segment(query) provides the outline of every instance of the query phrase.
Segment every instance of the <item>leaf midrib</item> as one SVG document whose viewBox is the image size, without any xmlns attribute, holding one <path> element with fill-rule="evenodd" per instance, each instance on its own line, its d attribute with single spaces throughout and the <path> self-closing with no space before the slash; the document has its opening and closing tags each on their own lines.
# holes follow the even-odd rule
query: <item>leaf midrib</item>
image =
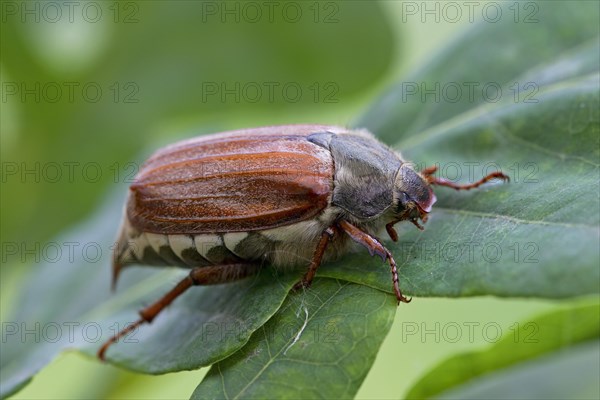
<svg viewBox="0 0 600 400">
<path fill-rule="evenodd" d="M 250 382 L 241 389 L 238 394 L 233 397 L 233 399 L 239 399 L 242 394 L 252 385 L 285 349 L 287 349 L 290 343 L 295 337 L 287 341 L 275 355 L 271 355 L 270 346 L 267 338 L 266 343 L 268 348 L 269 360 L 265 364 L 255 375 Z M 331 302 L 331 301 L 342 289 L 344 287 L 348 285 L 348 283 L 343 285 L 339 285 L 338 289 L 325 301 L 317 308 L 307 320 L 307 324 L 311 322 L 314 318 L 322 309 L 326 305 Z M 224 379 L 219 367 L 219 372 L 222 382 Z M 225 397 L 229 399 L 229 396 L 224 391 Z M 264 333 L 264 324 L 261 328 Z"/>
<path fill-rule="evenodd" d="M 541 220 L 527 220 L 518 218 L 511 216 L 500 214 L 485 212 L 440 207 L 436 207 L 435 210 L 449 213 L 480 217 L 483 218 L 488 218 L 501 219 L 516 223 L 535 225 L 543 225 L 559 227 L 581 229 L 588 229 L 600 232 L 600 228 L 596 225 L 574 224 Z"/>
</svg>

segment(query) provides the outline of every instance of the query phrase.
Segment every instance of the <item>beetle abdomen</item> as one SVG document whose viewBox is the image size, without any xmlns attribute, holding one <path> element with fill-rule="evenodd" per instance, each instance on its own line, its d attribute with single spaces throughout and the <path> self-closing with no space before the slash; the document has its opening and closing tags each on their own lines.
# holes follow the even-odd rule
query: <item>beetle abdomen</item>
<svg viewBox="0 0 600 400">
<path fill-rule="evenodd" d="M 119 250 L 116 254 L 115 264 L 119 265 L 117 269 L 122 266 L 135 263 L 160 266 L 165 265 L 192 267 L 222 264 L 236 262 L 240 259 L 228 248 L 226 242 L 231 246 L 235 243 L 227 234 L 160 234 L 149 232 L 143 232 L 131 226 L 130 222 L 126 222 L 121 229 L 119 241 Z"/>
<path fill-rule="evenodd" d="M 123 226 L 120 234 L 119 247 L 120 251 L 116 253 L 115 266 L 117 270 L 127 264 L 164 265 L 191 267 L 247 262 L 267 262 L 282 267 L 304 265 L 309 262 L 315 246 L 325 228 L 332 223 L 334 213 L 322 213 L 319 217 L 284 226 L 261 231 L 202 234 L 160 234 L 140 231 L 127 222 Z"/>
</svg>

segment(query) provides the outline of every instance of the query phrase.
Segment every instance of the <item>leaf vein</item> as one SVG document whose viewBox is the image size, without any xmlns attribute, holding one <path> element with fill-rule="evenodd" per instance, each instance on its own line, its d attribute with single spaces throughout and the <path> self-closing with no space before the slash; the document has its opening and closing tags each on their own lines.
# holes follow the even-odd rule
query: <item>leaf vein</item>
<svg viewBox="0 0 600 400">
<path fill-rule="evenodd" d="M 559 222 L 540 220 L 528 220 L 506 215 L 476 211 L 453 209 L 441 207 L 437 207 L 436 211 L 446 212 L 447 213 L 486 218 L 500 219 L 519 224 L 543 225 L 561 227 L 565 228 L 586 229 L 592 230 L 600 232 L 600 227 L 596 226 L 581 224 L 574 224 Z"/>
<path fill-rule="evenodd" d="M 239 392 L 235 397 L 237 400 L 259 377 L 270 365 L 274 363 L 276 357 L 280 355 L 287 347 L 290 343 L 290 341 L 295 338 L 291 338 L 280 350 L 275 354 L 275 357 L 271 356 L 265 364 L 255 375 Z M 347 284 L 339 287 L 326 301 L 321 304 L 309 318 L 308 321 L 309 322 L 318 314 L 320 310 L 338 294 Z M 268 338 L 264 337 L 267 339 L 267 346 L 268 344 Z"/>
</svg>

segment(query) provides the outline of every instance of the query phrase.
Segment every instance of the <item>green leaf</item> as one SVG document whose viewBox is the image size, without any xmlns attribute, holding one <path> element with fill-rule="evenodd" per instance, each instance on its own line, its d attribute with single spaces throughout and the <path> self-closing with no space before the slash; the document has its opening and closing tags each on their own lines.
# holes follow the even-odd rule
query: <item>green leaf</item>
<svg viewBox="0 0 600 400">
<path fill-rule="evenodd" d="M 95 208 L 100 208 L 84 225 L 55 237 L 51 243 L 77 243 L 76 258 L 47 263 L 25 264 L 14 255 L 0 270 L 3 296 L 8 293 L 5 282 L 16 282 L 19 274 L 25 275 L 18 297 L 3 297 L 3 305 L 11 303 L 10 314 L 2 314 L 4 340 L 0 354 L 0 397 L 16 391 L 63 348 L 79 348 L 92 355 L 106 337 L 137 317 L 137 310 L 170 288 L 183 272 L 132 268 L 124 273 L 116 295 L 110 295 L 110 248 L 119 225 L 126 187 L 114 183 L 130 182 L 144 156 L 161 145 L 181 138 L 236 128 L 289 122 L 290 109 L 298 121 L 333 110 L 327 118 L 333 121 L 353 115 L 349 103 L 381 79 L 391 63 L 399 44 L 381 5 L 366 8 L 357 3 L 336 1 L 325 4 L 259 4 L 260 21 L 251 20 L 257 4 L 235 4 L 242 12 L 212 14 L 210 7 L 226 7 L 222 4 L 185 2 L 137 2 L 97 4 L 104 17 L 97 23 L 81 20 L 81 8 L 74 13 L 75 22 L 68 20 L 66 8 L 59 24 L 44 18 L 10 16 L 0 25 L 3 55 L 0 79 L 7 98 L 2 107 L 2 241 L 8 243 L 46 246 L 45 241 Z M 247 280 L 243 290 L 236 285 L 189 292 L 190 302 L 181 299 L 153 324 L 140 329 L 134 338 L 141 343 L 120 343 L 109 350 L 108 359 L 122 366 L 150 373 L 197 367 L 228 355 L 238 347 L 279 307 L 296 275 L 276 277 L 266 274 L 255 280 Z M 19 84 L 31 90 L 37 84 L 63 88 L 59 101 L 35 101 L 35 94 L 10 96 L 8 86 Z M 30 335 L 21 336 L 21 327 L 37 330 L 56 325 L 63 331 L 57 342 Z M 218 324 L 224 337 L 206 346 L 214 351 L 189 350 L 203 339 L 197 329 L 201 325 L 208 336 Z M 82 258 L 80 250 L 86 243 L 101 246 L 102 258 L 91 262 Z M 81 89 L 86 85 L 99 86 L 103 94 L 98 102 L 85 100 Z M 42 178 L 46 167 L 59 166 L 61 174 L 56 181 Z M 227 336 L 230 318 L 235 320 L 240 334 Z M 12 131 L 5 130 L 6 114 L 18 122 Z M 121 196 L 107 200 L 101 195 L 110 187 Z M 5 165 L 35 172 L 11 175 Z M 243 301 L 244 308 L 235 309 L 244 294 L 257 302 Z M 67 95 L 68 83 L 75 85 L 74 100 Z M 297 102 L 293 91 L 299 86 L 303 92 Z M 158 324 L 157 336 L 144 333 Z M 70 324 L 79 324 L 70 341 Z M 239 101 L 230 89 L 238 85 L 243 89 L 237 90 Z M 254 101 L 256 87 L 260 88 L 261 99 Z M 292 21 L 299 6 L 302 18 Z M 205 93 L 216 85 L 219 93 Z"/>
<path fill-rule="evenodd" d="M 133 334 L 126 337 L 122 342 L 112 346 L 105 356 L 110 362 L 140 372 L 155 374 L 184 370 L 189 370 L 211 365 L 237 351 L 247 342 L 253 332 L 264 324 L 278 309 L 297 278 L 290 275 L 278 277 L 271 269 L 265 269 L 262 273 L 253 278 L 236 283 L 195 288 L 186 295 L 185 300 L 179 307 L 173 307 L 166 310 L 149 325 L 143 325 Z M 123 296 L 117 296 L 102 308 L 100 318 L 96 312 L 85 318 L 98 324 L 102 328 L 102 332 L 115 333 L 114 326 L 124 327 L 131 322 L 139 307 L 140 302 L 139 298 L 123 307 Z M 172 288 L 175 282 L 188 274 L 180 270 L 175 279 L 161 279 L 160 288 L 154 288 L 146 282 L 144 286 L 145 295 L 141 299 L 142 303 L 149 304 L 160 297 L 160 293 Z M 95 356 L 98 349 L 98 343 L 82 342 L 74 344 L 91 356 Z M 108 339 L 109 335 L 103 335 L 102 340 Z M 130 297 L 128 292 L 123 295 Z"/>
<path fill-rule="evenodd" d="M 505 371 L 497 372 L 479 379 L 474 382 L 442 394 L 437 398 L 450 399 L 494 399 L 498 398 L 511 399 L 564 399 L 568 398 L 595 399 L 600 397 L 600 391 L 598 387 L 600 348 L 598 341 L 591 341 L 572 348 L 565 352 L 559 352 L 520 364 Z"/>
<path fill-rule="evenodd" d="M 453 179 L 452 172 L 460 171 L 459 182 L 469 181 L 498 166 L 513 177 L 510 184 L 492 185 L 470 192 L 455 192 L 441 187 L 436 190 L 438 201 L 423 233 L 408 224 L 399 225 L 400 243 L 389 245 L 399 264 L 403 291 L 418 296 L 462 296 L 485 295 L 563 298 L 599 292 L 598 248 L 600 213 L 597 193 L 600 139 L 597 10 L 594 3 L 536 3 L 540 16 L 535 24 L 515 24 L 507 18 L 496 24 L 483 22 L 474 25 L 427 65 L 388 92 L 355 125 L 366 126 L 419 165 L 440 163 L 440 175 Z M 321 269 L 312 289 L 286 298 L 286 292 L 299 273 L 274 278 L 264 274 L 247 287 L 241 282 L 226 288 L 208 288 L 187 293 L 153 324 L 139 329 L 139 343 L 119 343 L 107 355 L 122 367 L 153 373 L 193 368 L 220 360 L 197 390 L 217 396 L 252 393 L 265 397 L 275 381 L 283 382 L 294 373 L 293 386 L 304 389 L 296 396 L 352 396 L 366 374 L 389 327 L 394 308 L 388 267 L 361 250 Z M 94 266 L 79 258 L 70 265 L 45 265 L 37 267 L 21 297 L 14 322 L 97 323 L 104 337 L 135 317 L 134 310 L 159 296 L 182 274 L 174 271 L 152 274 L 146 269 L 128 269 L 118 295 L 107 301 L 110 293 L 99 282 L 109 282 L 108 255 Z M 81 341 L 84 331 L 78 331 L 79 342 L 41 343 L 16 339 L 2 345 L 2 396 L 15 391 L 66 345 L 92 354 L 101 342 Z M 472 99 L 465 94 L 456 102 L 408 96 L 406 83 L 499 83 L 504 95 L 496 102 L 479 93 Z M 64 239 L 110 244 L 120 215 L 122 200 L 111 204 L 84 228 Z M 202 326 L 212 320 L 207 311 L 218 321 L 244 320 L 244 339 L 231 337 L 208 346 L 210 353 L 201 353 Z M 322 321 L 335 321 L 349 335 L 336 343 L 322 343 L 303 336 Z M 87 107 L 83 126 L 100 130 L 91 115 L 112 115 Z M 132 126 L 124 125 L 110 132 L 108 143 L 119 141 Z M 235 290 L 246 290 L 258 300 L 244 305 Z M 238 303 L 226 305 L 225 292 Z M 144 120 L 149 113 L 141 112 L 133 117 Z M 234 318 L 219 319 L 221 310 Z M 302 344 L 319 351 L 302 351 Z M 265 332 L 287 333 L 280 337 Z M 139 143 L 131 138 L 130 149 Z M 171 111 L 180 105 L 172 102 Z M 301 331 L 298 341 L 289 347 Z"/>
<path fill-rule="evenodd" d="M 116 295 L 109 296 L 109 276 L 110 244 L 120 213 L 115 213 L 120 207 L 122 196 L 112 196 L 101 214 L 86 225 L 63 237 L 60 242 L 82 246 L 89 243 L 103 244 L 104 256 L 96 265 L 84 262 L 83 253 L 76 253 L 72 263 L 62 265 L 60 270 L 55 263 L 47 263 L 36 268 L 31 285 L 21 299 L 21 310 L 13 319 L 4 321 L 1 364 L 1 391 L 0 396 L 4 397 L 18 390 L 30 380 L 33 375 L 63 349 L 78 349 L 94 358 L 102 343 L 119 330 L 137 319 L 137 311 L 145 304 L 151 304 L 187 274 L 181 270 L 155 270 L 133 267 L 124 272 Z M 142 372 L 156 374 L 208 366 L 242 348 L 254 331 L 262 326 L 278 309 L 298 276 L 293 274 L 279 275 L 266 267 L 258 276 L 231 284 L 193 288 L 174 304 L 158 316 L 151 325 L 144 325 L 110 348 L 106 355 L 109 362 Z M 39 306 L 40 295 L 47 299 L 44 307 Z M 24 334 L 25 328 L 37 334 Z M 63 303 L 68 298 L 73 299 L 72 304 Z"/>
<path fill-rule="evenodd" d="M 253 335 L 248 344 L 234 355 L 214 365 L 191 397 L 196 399 L 207 398 L 349 398 L 354 396 L 374 361 L 376 353 L 392 324 L 396 309 L 395 299 L 379 291 L 367 287 L 334 280 L 323 279 L 317 281 L 310 290 L 290 296 L 272 319 Z"/>
<path fill-rule="evenodd" d="M 598 369 L 598 358 L 588 357 L 598 354 L 597 339 L 600 334 L 600 308 L 597 303 L 592 304 L 587 303 L 573 306 L 546 314 L 522 325 L 511 334 L 506 336 L 497 343 L 485 350 L 460 354 L 441 363 L 426 374 L 408 391 L 407 398 L 494 398 L 503 393 L 502 397 L 529 398 L 548 398 L 549 388 L 543 389 L 549 382 L 553 382 L 550 387 L 563 386 L 552 398 L 560 398 L 560 393 L 564 394 L 563 398 L 570 397 L 579 391 L 593 389 L 593 383 L 597 381 L 597 375 L 590 375 L 586 369 L 577 369 L 563 368 L 568 365 L 591 366 L 593 371 Z M 583 384 L 577 390 L 569 391 L 576 382 Z M 542 383 L 537 390 L 535 380 Z M 577 372 L 572 375 L 569 371 Z"/>
<path fill-rule="evenodd" d="M 74 329 L 84 327 L 80 320 L 83 314 L 94 307 L 107 301 L 110 296 L 109 248 L 114 236 L 114 227 L 120 219 L 116 207 L 125 200 L 122 193 L 117 196 L 113 195 L 104 199 L 103 206 L 93 218 L 57 238 L 52 242 L 57 244 L 70 243 L 76 248 L 81 249 L 84 245 L 100 246 L 99 256 L 84 261 L 82 251 L 73 252 L 73 258 L 63 256 L 54 262 L 49 260 L 32 268 L 23 280 L 23 287 L 14 303 L 19 306 L 8 316 L 2 314 L 2 325 L 3 337 L 0 354 L 0 397 L 6 397 L 20 389 L 61 350 L 73 344 L 75 340 Z M 122 288 L 128 288 L 132 283 L 125 277 Z M 137 279 L 141 280 L 149 274 L 139 271 Z M 90 336 L 95 338 L 95 333 L 92 329 Z M 49 328 L 49 334 L 42 333 Z"/>
<path fill-rule="evenodd" d="M 468 163 L 479 163 L 473 169 L 477 178 L 482 176 L 482 167 L 495 163 L 514 178 L 509 184 L 493 185 L 468 192 L 458 192 L 442 187 L 436 188 L 437 202 L 423 232 L 406 225 L 400 227 L 400 242 L 389 246 L 399 265 L 401 287 L 408 293 L 420 296 L 469 296 L 487 294 L 514 296 L 561 298 L 599 292 L 600 278 L 599 262 L 600 210 L 597 190 L 598 174 L 598 153 L 600 134 L 598 74 L 549 87 L 538 94 L 539 104 L 509 104 L 486 108 L 409 139 L 397 148 L 405 149 L 410 159 L 428 164 L 440 163 L 442 170 L 462 171 L 463 180 L 468 180 Z M 389 272 L 381 265 L 374 264 L 364 253 L 321 269 L 321 275 L 365 284 L 391 292 Z"/>
<path fill-rule="evenodd" d="M 438 164 L 438 175 L 460 182 L 474 181 L 499 168 L 512 177 L 509 184 L 487 186 L 465 193 L 442 187 L 434 188 L 438 199 L 423 233 L 406 224 L 399 226 L 400 242 L 389 246 L 399 265 L 401 286 L 406 293 L 419 296 L 465 296 L 484 295 L 560 298 L 600 292 L 600 226 L 600 203 L 598 193 L 598 180 L 600 164 L 600 41 L 596 27 L 599 16 L 598 6 L 588 2 L 539 2 L 539 22 L 532 24 L 515 24 L 510 19 L 492 24 L 483 21 L 470 29 L 431 62 L 388 91 L 358 122 L 389 142 L 419 168 Z M 360 283 L 391 292 L 389 272 L 362 252 L 350 260 L 346 259 L 321 269 L 320 275 Z M 502 96 L 493 102 L 481 92 L 473 98 L 466 91 L 454 102 L 448 93 L 438 102 L 433 96 L 411 95 L 406 90 L 413 84 L 430 88 L 452 84 L 465 88 L 474 82 L 482 87 L 491 82 L 501 86 Z M 510 15 L 507 2 L 502 10 Z M 488 43 L 504 43 L 500 48 Z"/>
<path fill-rule="evenodd" d="M 493 106 L 500 102 L 514 101 L 516 92 L 520 92 L 516 101 L 534 100 L 536 88 L 598 71 L 598 34 L 597 23 L 600 12 L 596 4 L 586 1 L 532 1 L 526 3 L 528 18 L 523 15 L 516 19 L 514 12 L 515 2 L 495 3 L 503 17 L 496 21 L 480 20 L 451 41 L 440 53 L 432 55 L 430 62 L 415 69 L 370 106 L 367 112 L 358 119 L 355 125 L 368 127 L 389 143 L 397 143 L 399 139 L 416 138 L 432 128 L 445 125 L 453 119 L 481 106 Z M 493 89 L 499 85 L 502 90 L 498 93 Z M 524 86 L 528 83 L 534 83 L 528 90 Z M 458 86 L 458 95 L 454 90 Z"/>
</svg>

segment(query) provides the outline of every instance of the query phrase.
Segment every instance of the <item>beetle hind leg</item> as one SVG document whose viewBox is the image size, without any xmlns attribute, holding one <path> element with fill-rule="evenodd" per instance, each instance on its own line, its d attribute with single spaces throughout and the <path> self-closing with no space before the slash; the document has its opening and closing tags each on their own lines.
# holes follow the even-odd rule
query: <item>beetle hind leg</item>
<svg viewBox="0 0 600 400">
<path fill-rule="evenodd" d="M 235 281 L 256 274 L 261 267 L 257 264 L 239 263 L 219 266 L 199 267 L 192 269 L 187 277 L 182 280 L 172 289 L 157 301 L 141 310 L 139 313 L 140 317 L 137 321 L 129 325 L 106 341 L 99 350 L 97 354 L 98 358 L 104 361 L 106 352 L 109 347 L 144 323 L 151 323 L 158 314 L 188 289 L 193 286 L 204 285 L 211 285 Z"/>
</svg>

